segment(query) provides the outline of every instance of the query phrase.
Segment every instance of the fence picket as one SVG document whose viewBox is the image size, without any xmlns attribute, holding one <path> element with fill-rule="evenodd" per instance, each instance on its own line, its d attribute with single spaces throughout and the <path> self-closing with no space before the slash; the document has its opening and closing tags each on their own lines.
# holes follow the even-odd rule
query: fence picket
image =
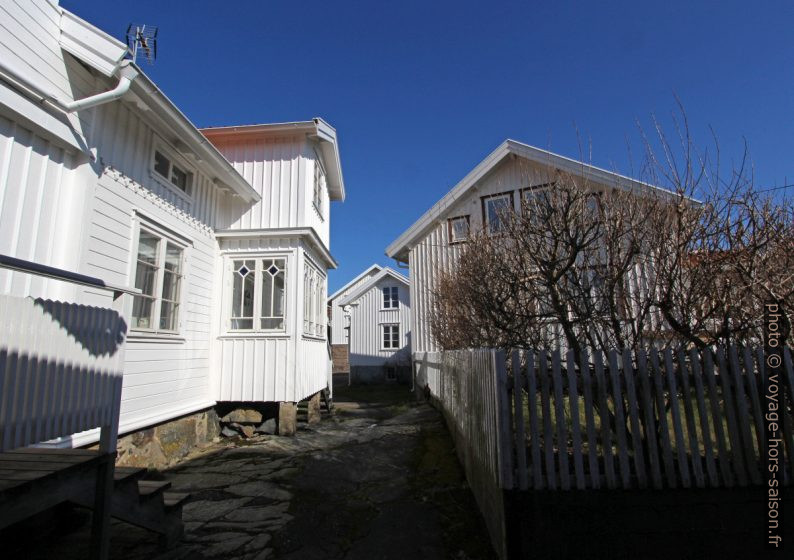
<svg viewBox="0 0 794 560">
<path fill-rule="evenodd" d="M 528 486 L 527 459 L 526 460 L 527 448 L 523 409 L 523 381 L 519 353 L 517 350 L 512 352 L 512 358 L 511 362 L 514 382 L 513 386 L 514 406 L 515 434 L 515 448 L 516 452 L 518 485 L 521 490 L 526 490 Z"/>
<path fill-rule="evenodd" d="M 564 490 L 570 490 L 570 477 L 568 457 L 568 438 L 567 429 L 565 423 L 565 413 L 563 397 L 563 380 L 561 372 L 561 359 L 559 347 L 552 352 L 552 367 L 555 407 L 555 416 L 557 428 L 557 446 L 559 470 L 561 487 Z"/>
<path fill-rule="evenodd" d="M 742 449 L 741 440 L 735 416 L 734 403 L 732 396 L 730 374 L 727 368 L 724 349 L 720 347 L 717 350 L 717 359 L 719 370 L 720 381 L 723 392 L 723 400 L 725 415 L 727 419 L 729 439 L 731 446 L 731 454 L 737 479 L 740 486 L 747 486 L 747 480 Z"/>
<path fill-rule="evenodd" d="M 622 354 L 623 360 L 623 371 L 625 379 L 628 410 L 631 432 L 635 473 L 640 488 L 647 488 L 647 476 L 643 454 L 643 446 L 639 420 L 639 404 L 634 382 L 635 370 L 632 363 L 632 357 L 630 349 L 624 349 Z"/>
<path fill-rule="evenodd" d="M 600 476 L 597 449 L 597 441 L 594 414 L 594 404 L 592 390 L 592 378 L 590 372 L 590 365 L 586 350 L 582 349 L 579 363 L 582 382 L 585 412 L 588 452 L 591 487 L 594 489 L 600 489 Z"/>
<path fill-rule="evenodd" d="M 551 409 L 548 368 L 548 353 L 544 350 L 540 352 L 539 361 L 539 367 L 541 379 L 541 401 L 544 430 L 543 448 L 544 447 L 547 487 L 550 489 L 556 489 L 556 471 L 554 459 L 554 450 L 551 419 Z"/>
<path fill-rule="evenodd" d="M 737 416 L 741 444 L 743 448 L 743 453 L 748 473 L 753 484 L 761 484 L 761 477 L 752 441 L 749 416 L 742 373 L 738 358 L 738 353 L 736 347 L 732 345 L 727 349 L 728 353 L 728 366 L 731 373 L 734 384 L 734 393 L 735 401 L 738 413 Z"/>
<path fill-rule="evenodd" d="M 698 414 L 700 422 L 706 468 L 708 475 L 711 487 L 718 487 L 719 481 L 713 451 L 710 433 L 710 428 L 708 420 L 709 413 L 705 403 L 703 379 L 700 364 L 700 357 L 695 349 L 690 349 L 690 362 L 693 375 L 695 389 L 698 408 Z"/>
<path fill-rule="evenodd" d="M 617 352 L 613 350 L 609 352 L 608 359 L 613 393 L 615 412 L 615 419 L 618 447 L 618 452 L 621 480 L 623 488 L 630 488 L 630 471 L 628 455 L 628 448 L 626 430 L 626 421 L 624 413 L 621 378 L 617 357 Z"/>
<path fill-rule="evenodd" d="M 540 430 L 537 412 L 537 389 L 535 363 L 535 355 L 533 351 L 527 352 L 527 372 L 528 400 L 530 431 L 531 459 L 531 465 L 533 481 L 533 488 L 540 489 L 544 487 L 543 481 L 539 439 L 540 435 Z"/>
<path fill-rule="evenodd" d="M 752 407 L 756 438 L 757 454 L 760 458 L 764 452 L 765 431 L 763 414 L 761 408 L 760 402 L 763 392 L 763 386 L 759 386 L 760 376 L 756 374 L 753 362 L 752 354 L 749 347 L 745 346 L 742 351 L 745 376 Z"/>
<path fill-rule="evenodd" d="M 712 418 L 715 429 L 715 438 L 717 442 L 720 472 L 723 478 L 723 482 L 727 487 L 731 487 L 735 484 L 733 472 L 732 460 L 728 453 L 726 446 L 725 430 L 723 424 L 723 415 L 720 408 L 720 400 L 717 392 L 716 377 L 714 370 L 714 365 L 711 351 L 707 349 L 703 353 L 703 368 L 709 390 L 709 398 L 712 410 Z"/>
<path fill-rule="evenodd" d="M 662 489 L 662 478 L 656 434 L 656 423 L 653 408 L 654 404 L 652 399 L 649 376 L 647 368 L 647 362 L 646 353 L 642 350 L 638 350 L 636 354 L 637 364 L 637 374 L 640 381 L 640 393 L 644 416 L 644 432 L 647 442 L 648 456 L 653 487 L 658 489 Z"/>
<path fill-rule="evenodd" d="M 659 436 L 661 440 L 662 450 L 662 455 L 666 478 L 670 488 L 677 488 L 678 484 L 678 479 L 673 458 L 669 426 L 668 426 L 662 376 L 662 372 L 657 351 L 652 349 L 649 354 L 651 365 L 653 372 L 657 414 L 659 426 Z"/>
<path fill-rule="evenodd" d="M 675 434 L 677 455 L 682 485 L 685 488 L 689 488 L 691 484 L 689 473 L 689 468 L 686 450 L 686 443 L 684 440 L 678 398 L 677 386 L 675 378 L 675 370 L 673 366 L 671 350 L 669 348 L 664 350 L 665 371 L 670 395 L 669 400 L 673 426 Z"/>
<path fill-rule="evenodd" d="M 594 366 L 596 375 L 598 399 L 600 411 L 600 421 L 602 436 L 602 449 L 604 457 L 605 475 L 608 488 L 612 489 L 616 488 L 616 475 L 612 447 L 612 443 L 610 421 L 610 416 L 607 397 L 608 393 L 608 388 L 605 377 L 604 370 L 602 353 L 598 350 L 594 355 Z"/>
<path fill-rule="evenodd" d="M 579 409 L 578 384 L 576 372 L 575 351 L 569 350 L 566 355 L 566 360 L 569 388 L 569 394 L 570 412 L 572 423 L 572 447 L 574 462 L 574 467 L 577 489 L 585 489 L 585 484 L 584 469 L 583 464 L 581 431 L 579 413 Z"/>
<path fill-rule="evenodd" d="M 697 430 L 692 403 L 692 397 L 690 388 L 689 375 L 686 365 L 686 359 L 683 350 L 678 350 L 677 354 L 678 370 L 680 377 L 687 431 L 693 475 L 695 479 L 695 483 L 698 488 L 705 488 L 705 479 L 703 469 L 703 462 L 700 453 L 697 435 Z"/>
</svg>

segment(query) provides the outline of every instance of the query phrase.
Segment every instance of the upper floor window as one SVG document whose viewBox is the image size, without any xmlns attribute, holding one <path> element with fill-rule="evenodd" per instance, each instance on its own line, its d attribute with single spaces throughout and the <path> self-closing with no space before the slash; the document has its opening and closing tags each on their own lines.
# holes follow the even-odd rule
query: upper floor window
<svg viewBox="0 0 794 560">
<path fill-rule="evenodd" d="M 385 287 L 382 289 L 383 299 L 383 309 L 389 309 L 398 308 L 399 304 L 398 287 L 394 286 L 395 287 Z"/>
<path fill-rule="evenodd" d="M 286 287 L 286 258 L 281 257 L 273 258 L 256 258 L 236 259 L 231 261 L 232 288 L 231 299 L 230 330 L 284 331 L 285 327 Z"/>
<path fill-rule="evenodd" d="M 176 333 L 179 329 L 179 316 L 181 301 L 181 288 L 183 273 L 184 247 L 163 235 L 142 227 L 139 232 L 136 262 L 135 285 L 142 293 L 133 297 L 132 325 L 133 329 L 157 332 Z"/>
<path fill-rule="evenodd" d="M 507 214 L 513 210 L 513 192 L 489 196 L 483 199 L 483 221 L 488 232 L 493 234 L 498 233 L 504 230 L 506 225 Z"/>
<path fill-rule="evenodd" d="M 323 214 L 323 209 L 322 205 L 323 201 L 323 193 L 325 189 L 325 173 L 318 155 L 315 160 L 314 169 L 313 194 L 313 205 L 322 218 Z"/>
<path fill-rule="evenodd" d="M 192 187 L 193 175 L 186 166 L 179 162 L 177 157 L 164 148 L 158 142 L 153 152 L 152 169 L 160 178 L 165 180 L 168 184 L 189 195 Z"/>
<path fill-rule="evenodd" d="M 448 226 L 450 242 L 455 243 L 463 242 L 469 238 L 470 224 L 468 215 L 451 218 L 448 221 Z"/>
<path fill-rule="evenodd" d="M 326 278 L 319 270 L 307 262 L 304 268 L 304 326 L 303 330 L 304 334 L 311 336 L 324 337 L 327 320 L 326 295 Z"/>
</svg>

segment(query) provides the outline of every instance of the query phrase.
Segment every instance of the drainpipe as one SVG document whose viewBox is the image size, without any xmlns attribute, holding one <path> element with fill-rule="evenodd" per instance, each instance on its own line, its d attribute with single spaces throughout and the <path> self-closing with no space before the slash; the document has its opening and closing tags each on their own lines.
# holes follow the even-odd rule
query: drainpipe
<svg viewBox="0 0 794 560">
<path fill-rule="evenodd" d="M 65 112 L 69 113 L 90 108 L 118 99 L 128 91 L 133 80 L 138 76 L 138 72 L 129 60 L 122 61 L 121 65 L 118 71 L 119 81 L 113 89 L 78 100 L 72 101 L 65 101 L 50 93 L 43 91 L 35 84 L 8 66 L 6 62 L 0 59 L 0 71 L 15 82 L 39 97 L 42 102 L 46 101 Z"/>
</svg>

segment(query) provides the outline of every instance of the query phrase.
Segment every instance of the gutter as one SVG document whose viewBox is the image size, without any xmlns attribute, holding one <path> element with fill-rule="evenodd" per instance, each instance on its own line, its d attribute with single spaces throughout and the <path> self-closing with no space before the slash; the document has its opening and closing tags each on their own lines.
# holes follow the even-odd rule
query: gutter
<svg viewBox="0 0 794 560">
<path fill-rule="evenodd" d="M 113 89 L 81 99 L 72 101 L 66 101 L 51 93 L 44 91 L 26 77 L 18 73 L 7 64 L 5 60 L 0 59 L 0 72 L 9 77 L 11 81 L 23 87 L 34 95 L 39 98 L 40 102 L 46 102 L 64 112 L 71 113 L 104 104 L 122 97 L 130 88 L 131 84 L 139 75 L 137 69 L 127 60 L 123 61 L 118 71 L 119 81 Z"/>
</svg>

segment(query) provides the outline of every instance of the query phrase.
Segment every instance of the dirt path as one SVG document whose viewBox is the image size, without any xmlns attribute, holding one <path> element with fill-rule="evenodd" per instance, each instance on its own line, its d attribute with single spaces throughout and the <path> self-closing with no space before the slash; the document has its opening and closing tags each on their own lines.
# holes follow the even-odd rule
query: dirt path
<svg viewBox="0 0 794 560">
<path fill-rule="evenodd" d="M 391 386 L 337 391 L 335 413 L 314 426 L 303 426 L 295 438 L 270 437 L 242 442 L 225 440 L 161 475 L 177 490 L 191 492 L 191 500 L 184 506 L 185 536 L 177 547 L 165 553 L 156 547 L 156 536 L 121 523 L 113 523 L 112 557 L 146 560 L 173 559 L 197 560 L 216 559 L 264 560 L 269 559 L 345 559 L 350 560 L 407 559 L 487 559 L 493 557 L 487 534 L 452 448 L 451 440 L 438 413 L 426 405 L 413 402 L 406 388 Z M 24 551 L 29 558 L 81 558 L 87 538 L 88 514 L 77 510 L 50 530 L 52 537 L 39 539 L 40 549 Z"/>
</svg>

